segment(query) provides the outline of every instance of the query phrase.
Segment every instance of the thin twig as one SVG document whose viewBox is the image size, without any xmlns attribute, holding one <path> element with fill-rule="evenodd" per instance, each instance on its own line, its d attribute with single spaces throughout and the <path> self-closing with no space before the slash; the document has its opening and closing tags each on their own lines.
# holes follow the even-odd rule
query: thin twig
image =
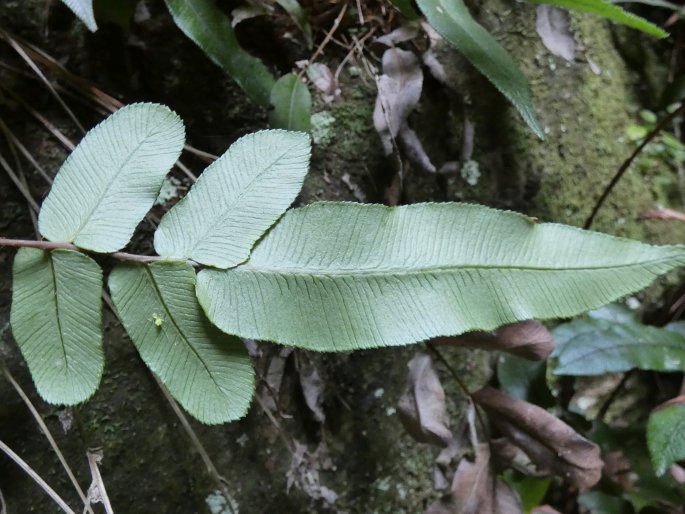
<svg viewBox="0 0 685 514">
<path fill-rule="evenodd" d="M 376 31 L 378 27 L 374 26 L 369 32 L 359 39 L 353 38 L 354 43 L 352 48 L 348 52 L 336 69 L 334 76 L 334 81 L 337 83 L 339 76 L 347 62 L 353 57 L 355 52 L 358 52 L 363 59 L 363 45 L 367 39 L 371 37 Z"/>
<path fill-rule="evenodd" d="M 186 176 L 187 177 L 193 182 L 197 181 L 197 176 L 196 176 L 179 160 L 175 163 L 175 164 Z"/>
<path fill-rule="evenodd" d="M 210 163 L 218 159 L 219 156 L 211 153 L 200 150 L 188 144 L 185 144 L 183 149 L 208 163 Z"/>
<path fill-rule="evenodd" d="M 679 107 L 662 119 L 650 133 L 646 136 L 642 142 L 624 162 L 620 167 L 617 172 L 609 183 L 596 203 L 590 215 L 587 219 L 584 225 L 584 229 L 590 229 L 598 212 L 613 189 L 623 176 L 637 157 L 648 144 L 671 122 L 685 109 L 685 103 L 681 103 Z"/>
<path fill-rule="evenodd" d="M 11 180 L 15 185 L 32 209 L 36 212 L 38 212 L 39 208 L 38 204 L 36 202 L 32 197 L 26 186 L 25 182 L 20 179 L 11 167 L 4 158 L 0 154 L 0 166 L 4 169 Z"/>
<path fill-rule="evenodd" d="M 69 140 L 66 136 L 41 114 L 37 111 L 25 100 L 15 92 L 10 89 L 3 86 L 0 81 L 0 90 L 8 94 L 21 105 L 38 121 L 61 143 L 70 151 L 73 151 L 75 147 L 74 143 Z"/>
<path fill-rule="evenodd" d="M 618 397 L 625 387 L 628 381 L 634 373 L 635 369 L 632 369 L 626 372 L 618 384 L 613 390 L 610 395 L 600 408 L 596 417 L 597 420 L 602 421 L 611 406 Z"/>
<path fill-rule="evenodd" d="M 0 246 L 17 247 L 26 247 L 46 250 L 63 249 L 75 251 L 84 253 L 82 249 L 70 243 L 65 243 L 45 241 L 41 241 L 14 239 L 0 237 Z M 153 256 L 133 254 L 124 252 L 115 252 L 106 254 L 116 259 L 121 260 L 146 263 L 161 261 L 167 261 L 169 258 L 158 256 Z M 194 266 L 199 266 L 199 263 L 189 260 L 184 261 Z"/>
<path fill-rule="evenodd" d="M 89 489 L 90 494 L 95 487 L 97 489 L 98 499 L 103 505 L 107 514 L 114 514 L 114 512 L 110 501 L 99 469 L 99 465 L 102 460 L 103 456 L 102 450 L 98 448 L 87 451 L 87 457 L 92 479 L 92 483 Z M 86 506 L 90 511 L 90 502 Z M 91 496 L 89 493 L 89 499 Z"/>
<path fill-rule="evenodd" d="M 11 36 L 5 31 L 0 29 L 0 36 L 13 48 L 32 70 L 41 80 L 50 92 L 67 114 L 82 132 L 85 133 L 85 129 L 73 112 L 64 101 L 41 70 L 26 52 L 22 46 Z"/>
<path fill-rule="evenodd" d="M 56 492 L 21 458 L 7 446 L 4 442 L 0 440 L 0 450 L 4 452 L 19 467 L 43 489 L 59 506 L 66 514 L 76 514 Z"/>
<path fill-rule="evenodd" d="M 7 510 L 6 505 L 3 494 L 2 495 L 2 490 L 0 490 L 0 514 L 7 514 Z"/>
<path fill-rule="evenodd" d="M 172 408 L 196 450 L 200 455 L 207 469 L 208 473 L 215 481 L 220 488 L 226 499 L 226 502 L 232 514 L 236 514 L 231 504 L 232 495 L 230 493 L 227 486 L 228 482 L 219 472 L 195 432 L 190 425 L 187 418 L 180 408 L 177 403 L 168 390 L 162 383 L 157 376 L 153 374 L 154 378 L 163 394 Z"/>
<path fill-rule="evenodd" d="M 285 431 L 280 424 L 263 400 L 258 394 L 254 394 L 255 399 L 276 429 L 284 443 L 289 452 L 294 455 L 295 450 L 291 441 L 285 436 Z"/>
<path fill-rule="evenodd" d="M 472 395 L 468 388 L 460 376 L 438 349 L 431 343 L 427 341 L 426 346 L 446 368 L 467 398 L 470 403 L 474 404 L 476 415 L 484 433 L 486 429 L 486 425 L 479 410 L 475 407 L 475 403 L 473 400 Z"/>
<path fill-rule="evenodd" d="M 3 368 L 2 370 L 6 378 L 14 388 L 29 410 L 57 456 L 65 471 L 81 499 L 88 508 L 88 512 L 95 514 L 88 505 L 87 499 L 74 474 L 63 455 L 44 421 L 34 406 L 21 387 L 16 381 L 7 368 Z"/>
<path fill-rule="evenodd" d="M 337 30 L 346 12 L 348 7 L 348 3 L 346 2 L 341 9 L 332 26 L 324 38 L 324 39 L 312 55 L 308 60 L 309 65 L 313 64 L 318 56 L 319 56 L 330 41 L 334 34 Z M 299 79 L 303 76 L 306 71 L 306 67 L 303 67 L 299 75 Z"/>
<path fill-rule="evenodd" d="M 2 130 L 7 138 L 22 154 L 30 163 L 34 168 L 44 179 L 47 183 L 52 184 L 52 179 L 36 160 L 33 156 L 4 122 L 0 117 L 0 130 Z"/>
</svg>

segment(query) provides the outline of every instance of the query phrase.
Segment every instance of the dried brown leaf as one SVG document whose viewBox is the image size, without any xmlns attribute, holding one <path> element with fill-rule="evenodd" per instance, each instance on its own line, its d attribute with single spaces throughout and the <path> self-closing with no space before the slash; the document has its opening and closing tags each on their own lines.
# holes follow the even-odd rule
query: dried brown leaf
<svg viewBox="0 0 685 514">
<path fill-rule="evenodd" d="M 479 444 L 476 448 L 476 455 L 473 462 L 466 459 L 462 459 L 455 473 L 449 495 L 433 503 L 425 514 L 521 514 L 522 508 L 520 500 L 516 493 L 505 483 L 497 478 L 491 473 L 489 444 Z"/>
<path fill-rule="evenodd" d="M 445 394 L 430 357 L 422 353 L 417 353 L 408 364 L 409 370 L 406 389 L 398 403 L 398 414 L 407 432 L 417 441 L 429 443 L 442 447 L 448 447 L 453 444 L 454 438 L 449 426 L 445 403 Z"/>
<path fill-rule="evenodd" d="M 531 514 L 561 514 L 560 512 L 548 505 L 544 505 L 542 506 L 536 507 L 532 509 Z"/>
<path fill-rule="evenodd" d="M 324 442 L 321 442 L 314 451 L 310 451 L 306 445 L 294 440 L 294 448 L 289 470 L 286 475 L 287 483 L 287 493 L 294 486 L 311 498 L 315 500 L 322 500 L 329 508 L 337 501 L 338 497 L 337 493 L 329 488 L 321 484 L 320 475 L 320 471 L 328 469 L 332 466 L 327 447 Z"/>
<path fill-rule="evenodd" d="M 677 464 L 672 464 L 669 468 L 669 473 L 678 484 L 685 484 L 685 469 L 681 466 Z"/>
<path fill-rule="evenodd" d="M 666 220 L 672 220 L 684 222 L 685 220 L 685 213 L 671 209 L 663 208 L 651 210 L 640 215 L 639 219 Z"/>
<path fill-rule="evenodd" d="M 417 57 L 411 52 L 395 48 L 390 48 L 384 52 L 382 60 L 383 73 L 378 80 L 378 93 L 373 116 L 374 126 L 381 138 L 386 154 L 391 155 L 395 147 L 393 143 L 410 114 L 416 107 L 420 98 L 423 82 L 423 74 Z"/>
<path fill-rule="evenodd" d="M 547 358 L 554 349 L 554 339 L 552 335 L 540 322 L 532 320 L 502 326 L 493 332 L 473 332 L 451 337 L 440 337 L 432 340 L 433 344 L 446 345 L 456 345 L 489 350 L 504 351 L 531 360 L 541 360 Z"/>
<path fill-rule="evenodd" d="M 381 44 L 387 47 L 392 47 L 400 43 L 414 39 L 419 36 L 419 27 L 414 24 L 407 24 L 409 25 L 404 25 L 394 30 L 389 33 L 379 37 L 374 40 L 373 43 Z"/>
<path fill-rule="evenodd" d="M 310 359 L 303 355 L 298 354 L 296 360 L 299 377 L 305 402 L 313 414 L 317 422 L 324 424 L 326 417 L 323 408 L 324 392 L 325 384 L 315 366 Z"/>
<path fill-rule="evenodd" d="M 338 82 L 334 74 L 327 65 L 320 63 L 312 63 L 307 66 L 306 69 L 307 76 L 312 82 L 317 89 L 323 93 L 323 99 L 325 103 L 331 103 L 341 95 L 341 91 L 339 87 Z"/>
<path fill-rule="evenodd" d="M 587 489 L 599 481 L 603 465 L 599 447 L 581 436 L 568 425 L 545 410 L 522 400 L 515 399 L 495 389 L 487 387 L 473 394 L 474 401 L 487 411 L 491 418 L 505 436 L 522 449 L 539 468 L 546 469 L 568 481 L 582 490 Z"/>
<path fill-rule="evenodd" d="M 436 173 L 437 170 L 426 153 L 417 135 L 406 123 L 400 130 L 399 134 L 399 138 L 404 152 L 409 161 L 420 169 L 421 171 L 429 173 Z"/>
<path fill-rule="evenodd" d="M 548 5 L 538 5 L 537 12 L 536 29 L 545 47 L 554 55 L 561 57 L 570 62 L 574 62 L 576 49 L 576 42 L 570 30 L 570 16 L 568 12 L 560 8 Z"/>
<path fill-rule="evenodd" d="M 603 455 L 603 459 L 605 464 L 604 469 L 604 475 L 621 487 L 624 490 L 631 490 L 635 481 L 635 475 L 631 473 L 631 467 L 630 462 L 622 450 L 618 450 L 616 451 L 608 452 Z"/>
</svg>

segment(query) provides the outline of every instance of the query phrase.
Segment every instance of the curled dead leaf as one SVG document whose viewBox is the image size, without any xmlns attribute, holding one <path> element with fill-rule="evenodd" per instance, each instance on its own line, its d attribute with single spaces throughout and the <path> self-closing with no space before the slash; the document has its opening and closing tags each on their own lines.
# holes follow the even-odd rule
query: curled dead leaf
<svg viewBox="0 0 685 514">
<path fill-rule="evenodd" d="M 305 355 L 300 353 L 296 355 L 296 365 L 305 402 L 314 416 L 317 422 L 324 424 L 326 417 L 323 408 L 323 404 L 325 388 L 325 384 L 313 362 Z"/>
<path fill-rule="evenodd" d="M 544 45 L 552 54 L 562 58 L 569 62 L 573 62 L 575 58 L 576 48 L 576 42 L 570 30 L 570 16 L 567 11 L 550 5 L 538 5 L 537 10 L 536 29 Z"/>
<path fill-rule="evenodd" d="M 567 424 L 545 410 L 522 400 L 515 399 L 493 388 L 487 387 L 473 394 L 474 401 L 486 410 L 495 424 L 505 436 L 522 449 L 538 467 L 560 476 L 582 490 L 588 489 L 597 483 L 601 477 L 603 463 L 598 446 L 581 436 Z"/>
<path fill-rule="evenodd" d="M 521 502 L 517 494 L 504 482 L 496 478 L 491 472 L 490 459 L 490 450 L 488 444 L 479 444 L 475 450 L 476 454 L 473 462 L 466 459 L 461 460 L 453 478 L 450 494 L 433 503 L 425 514 L 522 514 Z"/>
<path fill-rule="evenodd" d="M 416 107 L 419 101 L 423 84 L 423 75 L 417 57 L 411 52 L 396 48 L 390 48 L 384 52 L 382 60 L 383 73 L 378 80 L 378 94 L 373 116 L 374 126 L 381 138 L 386 154 L 390 155 L 394 149 L 393 141 L 406 121 L 408 116 Z"/>
<path fill-rule="evenodd" d="M 392 155 L 400 146 L 408 160 L 420 170 L 435 173 L 437 169 L 431 162 L 415 132 L 409 126 L 407 120 L 412 111 L 416 109 L 421 95 L 423 84 L 423 72 L 418 59 L 414 53 L 397 48 L 390 48 L 384 52 L 382 60 L 383 73 L 377 80 L 378 93 L 374 110 L 373 118 L 374 126 L 381 139 L 386 156 Z"/>
<path fill-rule="evenodd" d="M 330 103 L 337 99 L 341 94 L 338 82 L 334 74 L 327 65 L 320 63 L 311 63 L 306 68 L 306 74 L 313 84 L 323 95 L 323 99 L 326 104 Z"/>
<path fill-rule="evenodd" d="M 493 332 L 472 332 L 456 336 L 434 338 L 431 343 L 441 345 L 454 345 L 491 350 L 504 351 L 531 360 L 542 360 L 548 357 L 554 349 L 554 339 L 551 333 L 540 322 L 532 320 L 502 326 Z"/>
<path fill-rule="evenodd" d="M 432 444 L 442 447 L 448 447 L 453 444 L 454 438 L 449 426 L 445 403 L 445 394 L 430 357 L 422 353 L 417 353 L 408 364 L 409 370 L 406 389 L 398 403 L 398 414 L 402 423 L 409 434 L 418 441 Z"/>
<path fill-rule="evenodd" d="M 419 36 L 420 30 L 416 24 L 406 24 L 386 34 L 375 39 L 372 43 L 383 45 L 387 47 L 393 47 L 400 43 L 412 40 Z"/>
</svg>

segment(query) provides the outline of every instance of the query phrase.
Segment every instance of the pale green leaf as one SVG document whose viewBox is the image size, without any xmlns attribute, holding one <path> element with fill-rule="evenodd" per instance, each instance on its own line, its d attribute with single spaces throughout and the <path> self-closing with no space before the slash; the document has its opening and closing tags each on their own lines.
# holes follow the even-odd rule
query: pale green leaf
<svg viewBox="0 0 685 514">
<path fill-rule="evenodd" d="M 656 473 L 659 477 L 666 472 L 670 465 L 677 461 L 685 459 L 685 422 L 685 396 L 679 396 L 660 406 L 650 415 L 647 426 L 647 440 L 651 459 Z"/>
<path fill-rule="evenodd" d="M 102 345 L 102 271 L 92 259 L 80 253 L 63 250 L 45 251 L 36 249 L 22 248 L 16 254 L 13 270 L 13 294 L 11 310 L 11 326 L 14 337 L 27 363 L 37 389 L 42 398 L 53 404 L 75 405 L 90 398 L 99 386 L 104 364 L 104 357 Z"/>
<path fill-rule="evenodd" d="M 312 104 L 310 92 L 306 86 L 293 72 L 280 78 L 273 87 L 271 94 L 271 101 L 272 109 L 269 116 L 269 122 L 272 127 L 305 132 L 309 132 Z"/>
<path fill-rule="evenodd" d="M 93 6 L 93 0 L 62 0 L 87 27 L 90 31 L 95 32 L 98 28 L 95 20 Z"/>
<path fill-rule="evenodd" d="M 155 234 L 154 243 L 158 255 L 180 259 L 192 259 L 202 264 L 224 268 L 236 265 L 246 260 L 254 243 L 283 213 L 298 195 L 308 168 L 311 145 L 307 134 L 277 130 L 266 130 L 247 135 L 235 142 L 227 152 L 205 170 L 187 196 L 163 217 Z"/>
<path fill-rule="evenodd" d="M 209 323 L 198 304 L 194 292 L 196 274 L 190 265 L 177 262 L 159 262 L 148 265 L 120 265 L 112 271 L 108 282 L 112 298 L 127 331 L 145 363 L 160 379 L 179 402 L 192 416 L 207 424 L 225 423 L 244 416 L 250 404 L 254 387 L 254 373 L 244 345 L 239 339 L 222 333 Z"/>
<path fill-rule="evenodd" d="M 644 32 L 656 37 L 661 38 L 668 37 L 668 33 L 659 27 L 648 21 L 625 10 L 618 6 L 603 0 L 530 0 L 534 3 L 539 4 L 547 4 L 584 13 L 594 14 Z"/>
<path fill-rule="evenodd" d="M 587 376 L 626 371 L 636 368 L 640 369 L 666 372 L 685 371 L 685 337 L 667 329 L 644 325 L 634 320 L 626 319 L 622 322 L 598 317 L 593 317 L 589 319 L 577 320 L 561 325 L 554 331 L 557 347 L 553 355 L 559 362 L 553 373 L 560 375 Z"/>
<path fill-rule="evenodd" d="M 239 44 L 230 20 L 215 4 L 212 0 L 164 0 L 177 26 L 216 64 L 224 69 L 242 88 L 255 103 L 264 107 L 269 107 L 270 93 L 275 81 L 273 76 L 262 61 L 246 52 Z"/>
<path fill-rule="evenodd" d="M 407 344 L 438 336 L 454 335 L 473 330 L 491 330 L 501 325 L 523 320 L 568 317 L 600 306 L 646 286 L 657 276 L 685 263 L 685 246 L 658 247 L 556 224 L 539 224 L 522 215 L 474 205 L 450 203 L 405 205 L 397 208 L 349 203 L 319 203 L 290 211 L 256 246 L 247 264 L 225 271 L 205 270 L 198 275 L 197 295 L 211 321 L 228 333 L 323 351 L 346 350 Z"/>
<path fill-rule="evenodd" d="M 535 115 L 530 88 L 527 80 L 507 51 L 480 25 L 472 17 L 463 0 L 417 0 L 417 4 L 433 28 L 442 36 L 453 45 L 482 73 L 500 90 L 517 109 L 525 121 L 537 136 L 543 139 L 544 135 Z"/>
<path fill-rule="evenodd" d="M 137 225 L 152 206 L 159 193 L 165 176 L 180 155 L 184 142 L 184 129 L 182 121 L 174 112 L 159 104 L 139 103 L 124 107 L 90 130 L 65 162 L 56 176 L 50 192 L 42 206 L 39 217 L 40 233 L 49 241 L 73 243 L 81 248 L 104 253 L 116 252 L 128 243 Z"/>
</svg>

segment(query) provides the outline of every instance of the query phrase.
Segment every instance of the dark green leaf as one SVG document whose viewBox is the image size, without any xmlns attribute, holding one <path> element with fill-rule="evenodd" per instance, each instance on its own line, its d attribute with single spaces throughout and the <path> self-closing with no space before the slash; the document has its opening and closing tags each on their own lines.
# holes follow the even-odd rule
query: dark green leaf
<svg viewBox="0 0 685 514">
<path fill-rule="evenodd" d="M 600 491 L 592 491 L 580 495 L 577 502 L 592 514 L 628 514 L 632 512 L 628 503 L 619 496 L 615 496 L 604 493 Z"/>
<path fill-rule="evenodd" d="M 679 396 L 658 407 L 650 415 L 647 427 L 647 440 L 651 458 L 656 473 L 659 477 L 664 474 L 670 465 L 677 461 L 685 459 L 685 396 Z"/>
<path fill-rule="evenodd" d="M 486 30 L 473 19 L 463 0 L 417 0 L 417 4 L 435 30 L 465 55 L 467 59 L 499 89 L 519 111 L 523 118 L 536 135 L 542 139 L 544 135 L 535 115 L 530 88 L 527 80 L 509 54 Z"/>
<path fill-rule="evenodd" d="M 546 361 L 533 361 L 513 355 L 502 354 L 497 367 L 497 375 L 501 390 L 515 398 L 531 402 L 544 407 L 553 405 L 553 399 L 546 382 L 546 375 L 547 365 Z"/>
<path fill-rule="evenodd" d="M 258 104 L 265 107 L 269 107 L 270 92 L 275 82 L 274 78 L 262 61 L 251 55 L 241 48 L 238 42 L 230 20 L 211 0 L 165 0 L 177 26 L 192 40 L 197 44 L 214 63 L 220 66 L 243 88 L 250 98 Z"/>
<path fill-rule="evenodd" d="M 310 123 L 312 103 L 310 93 L 306 85 L 300 80 L 296 74 L 290 73 L 280 78 L 274 86 L 271 92 L 271 101 L 272 109 L 269 116 L 269 120 L 272 127 L 304 132 L 309 132 L 310 128 Z"/>
<path fill-rule="evenodd" d="M 302 31 L 306 39 L 308 48 L 311 48 L 313 41 L 312 30 L 306 14 L 297 0 L 275 0 L 277 4 L 281 6 L 293 19 Z"/>
<path fill-rule="evenodd" d="M 411 0 L 389 0 L 393 5 L 403 16 L 409 20 L 414 20 L 420 17 L 412 5 Z"/>
<path fill-rule="evenodd" d="M 619 322 L 598 317 L 591 317 L 588 319 L 578 320 L 559 326 L 554 332 L 557 342 L 557 348 L 553 355 L 559 362 L 553 373 L 561 375 L 578 375 L 585 376 L 627 371 L 634 368 L 658 371 L 685 371 L 685 337 L 666 329 L 643 325 L 636 321 Z"/>
</svg>

